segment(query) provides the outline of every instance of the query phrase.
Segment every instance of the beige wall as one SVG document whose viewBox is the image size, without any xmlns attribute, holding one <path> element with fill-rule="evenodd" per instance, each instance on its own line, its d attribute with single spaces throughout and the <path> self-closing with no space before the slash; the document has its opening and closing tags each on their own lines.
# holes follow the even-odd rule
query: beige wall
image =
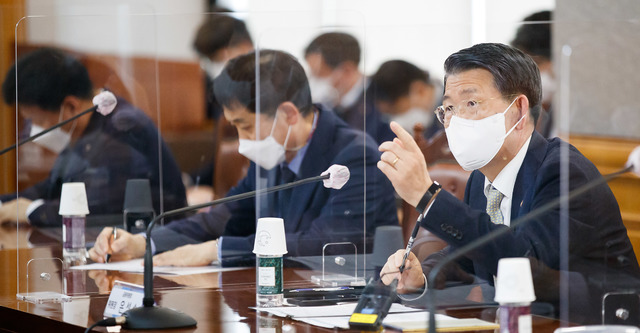
<svg viewBox="0 0 640 333">
<path fill-rule="evenodd" d="M 570 128 L 571 133 L 636 139 L 640 138 L 640 53 L 640 2 L 633 0 L 564 0 L 557 2 L 554 31 L 554 45 L 555 72 L 568 80 L 569 88 L 565 89 L 561 86 L 560 95 L 556 99 L 555 110 L 563 111 L 555 114 L 563 119 L 556 119 L 562 128 Z M 570 47 L 571 55 L 562 55 L 562 49 L 569 50 L 566 46 Z"/>
</svg>

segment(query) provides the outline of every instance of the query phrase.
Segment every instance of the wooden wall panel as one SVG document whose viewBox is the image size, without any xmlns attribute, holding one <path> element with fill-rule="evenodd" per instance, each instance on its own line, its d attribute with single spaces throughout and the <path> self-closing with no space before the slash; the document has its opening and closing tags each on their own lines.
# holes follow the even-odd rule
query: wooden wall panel
<svg viewBox="0 0 640 333">
<path fill-rule="evenodd" d="M 16 23 L 24 16 L 25 11 L 24 0 L 0 0 L 0 81 L 4 81 L 5 74 L 12 64 L 14 56 L 15 28 Z M 6 105 L 0 100 L 0 147 L 3 148 L 15 143 L 16 132 L 15 131 L 15 109 Z M 16 175 L 15 171 L 16 165 L 15 153 L 8 153 L 0 157 L 0 193 L 14 192 L 16 188 Z M 24 39 L 24 29 L 18 36 L 19 41 Z"/>
<path fill-rule="evenodd" d="M 630 153 L 634 148 L 640 145 L 640 140 L 632 140 L 586 136 L 571 136 L 570 141 L 577 148 L 596 165 L 602 174 L 606 174 L 617 171 L 622 168 L 627 160 Z M 610 181 L 609 185 L 613 192 L 618 202 L 624 223 L 627 229 L 637 257 L 640 258 L 640 177 L 631 173 L 627 173 L 619 177 Z"/>
</svg>

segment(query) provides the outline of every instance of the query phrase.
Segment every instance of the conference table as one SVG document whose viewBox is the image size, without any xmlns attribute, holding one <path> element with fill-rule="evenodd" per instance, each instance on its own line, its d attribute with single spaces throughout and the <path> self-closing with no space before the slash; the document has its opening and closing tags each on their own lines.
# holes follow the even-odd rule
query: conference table
<svg viewBox="0 0 640 333">
<path fill-rule="evenodd" d="M 16 300 L 18 281 L 23 287 L 27 283 L 23 268 L 31 258 L 61 258 L 61 247 L 57 242 L 16 249 L 0 240 L 0 326 L 0 332 L 83 332 L 88 326 L 101 319 L 114 281 L 118 280 L 143 285 L 143 278 L 141 274 L 112 271 L 64 271 L 67 294 L 74 296 L 72 301 L 66 304 L 54 303 L 37 304 Z M 182 329 L 161 330 L 164 332 L 335 332 L 336 330 L 317 327 L 290 319 L 271 316 L 250 309 L 256 304 L 255 267 L 240 270 L 181 276 L 154 275 L 154 298 L 159 305 L 179 310 L 197 319 L 197 327 Z M 439 312 L 457 318 L 478 318 L 489 321 L 495 321 L 496 307 L 484 304 L 439 309 Z M 301 288 L 313 286 L 311 276 L 319 272 L 303 268 L 284 268 L 283 279 L 285 288 Z M 559 320 L 533 315 L 533 332 L 552 332 L 562 324 Z M 11 237 L 6 235 L 10 230 L 2 228 L 4 242 Z M 94 328 L 95 331 L 106 332 L 106 328 Z M 17 273 L 18 263 L 21 268 L 20 278 Z M 77 311 L 80 307 L 79 315 L 70 312 Z M 348 332 L 352 330 L 338 330 Z"/>
</svg>

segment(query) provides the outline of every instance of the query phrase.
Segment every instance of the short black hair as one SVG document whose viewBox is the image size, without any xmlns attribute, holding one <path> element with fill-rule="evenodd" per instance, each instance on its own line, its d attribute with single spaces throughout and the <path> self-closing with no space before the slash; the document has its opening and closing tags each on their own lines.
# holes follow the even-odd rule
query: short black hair
<svg viewBox="0 0 640 333">
<path fill-rule="evenodd" d="M 529 22 L 521 25 L 517 31 L 514 39 L 511 43 L 511 45 L 532 56 L 539 56 L 549 60 L 551 59 L 551 30 L 552 12 L 548 10 L 534 13 L 524 18 L 523 22 Z"/>
<path fill-rule="evenodd" d="M 232 108 L 238 103 L 255 114 L 258 101 L 256 94 L 256 60 L 259 64 L 260 93 L 259 100 L 261 113 L 274 116 L 279 105 L 288 101 L 293 103 L 304 116 L 312 110 L 311 94 L 307 78 L 304 69 L 292 55 L 282 51 L 265 49 L 240 56 L 230 60 L 222 72 L 214 81 L 214 93 L 216 98 L 223 107 Z"/>
<path fill-rule="evenodd" d="M 325 63 L 331 68 L 335 68 L 345 62 L 350 61 L 357 65 L 360 63 L 361 51 L 360 46 L 356 38 L 346 33 L 336 32 L 322 34 L 315 38 L 305 49 L 305 57 L 318 52 L 322 57 Z"/>
<path fill-rule="evenodd" d="M 400 98 L 408 95 L 412 83 L 418 81 L 430 84 L 429 77 L 429 73 L 406 61 L 402 60 L 391 60 L 383 63 L 378 69 L 375 74 L 371 77 L 370 86 L 374 93 L 375 100 L 382 101 L 395 102 Z"/>
<path fill-rule="evenodd" d="M 75 96 L 82 99 L 90 99 L 93 95 L 93 86 L 85 67 L 78 59 L 60 50 L 52 48 L 41 48 L 21 57 L 8 71 L 2 86 L 3 98 L 7 104 L 19 103 L 25 105 L 33 105 L 49 111 L 58 111 L 66 96 Z M 17 79 L 17 96 L 16 93 L 16 77 Z"/>
<path fill-rule="evenodd" d="M 207 17 L 197 31 L 193 44 L 194 49 L 201 55 L 208 57 L 220 50 L 226 47 L 232 47 L 242 43 L 253 43 L 250 35 L 244 22 L 226 14 L 214 14 Z"/>
<path fill-rule="evenodd" d="M 518 49 L 510 46 L 498 43 L 482 43 L 459 51 L 449 56 L 444 63 L 445 74 L 445 90 L 447 76 L 474 69 L 485 69 L 492 74 L 495 86 L 505 99 L 516 94 L 524 94 L 529 100 L 531 114 L 535 124 L 539 116 L 541 107 L 541 86 L 539 69 L 531 57 Z"/>
</svg>

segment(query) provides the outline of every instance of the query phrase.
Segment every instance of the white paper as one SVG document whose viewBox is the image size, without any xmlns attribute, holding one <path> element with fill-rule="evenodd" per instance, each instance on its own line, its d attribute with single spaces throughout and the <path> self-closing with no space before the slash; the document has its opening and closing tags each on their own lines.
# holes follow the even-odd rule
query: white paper
<svg viewBox="0 0 640 333">
<path fill-rule="evenodd" d="M 342 304 L 325 306 L 311 306 L 307 307 L 289 306 L 269 308 L 258 308 L 257 311 L 266 312 L 279 317 L 287 317 L 316 326 L 327 328 L 340 328 L 349 329 L 349 319 L 356 307 L 358 303 L 346 303 Z M 420 309 L 412 308 L 394 302 L 390 308 L 388 317 L 397 314 L 406 314 L 415 320 L 417 315 L 425 312 Z"/>
<path fill-rule="evenodd" d="M 187 267 L 165 266 L 154 266 L 153 269 L 154 274 L 161 275 L 190 275 L 230 271 L 244 269 L 248 269 L 248 267 L 238 267 L 224 268 L 217 264 L 213 264 L 208 266 Z M 71 269 L 80 270 L 112 270 L 124 272 L 140 273 L 144 273 L 143 259 L 134 259 L 134 260 L 105 263 L 98 263 L 76 266 L 72 266 Z"/>
</svg>

